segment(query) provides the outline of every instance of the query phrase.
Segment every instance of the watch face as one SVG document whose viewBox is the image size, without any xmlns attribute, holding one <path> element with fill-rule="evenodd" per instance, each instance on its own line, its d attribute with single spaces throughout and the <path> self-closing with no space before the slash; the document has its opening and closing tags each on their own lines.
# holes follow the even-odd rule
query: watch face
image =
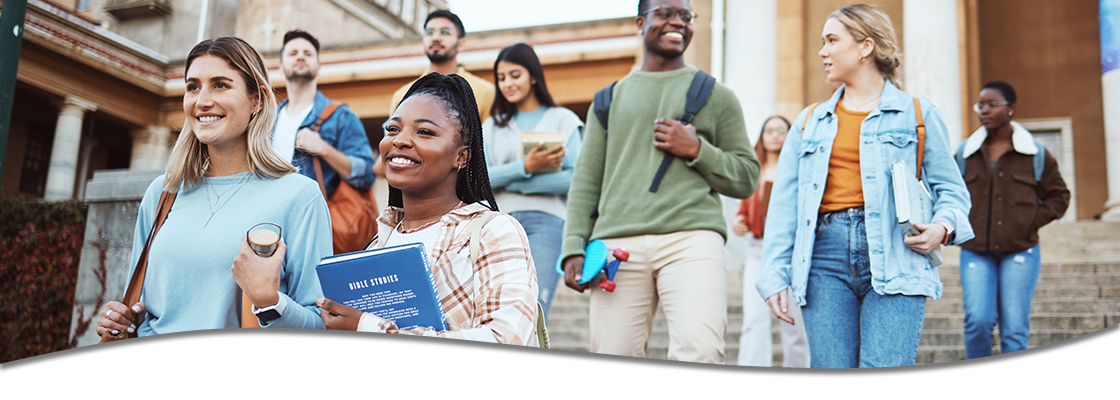
<svg viewBox="0 0 1120 400">
<path fill-rule="evenodd" d="M 282 315 L 274 309 L 268 309 L 270 310 L 263 311 L 255 314 L 260 322 L 263 324 L 267 324 L 273 320 L 277 319 Z"/>
</svg>

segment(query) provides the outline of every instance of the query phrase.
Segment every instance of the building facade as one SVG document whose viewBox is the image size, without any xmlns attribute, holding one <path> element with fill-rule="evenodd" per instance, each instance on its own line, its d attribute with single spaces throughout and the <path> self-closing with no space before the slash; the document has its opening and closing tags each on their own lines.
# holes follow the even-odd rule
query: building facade
<svg viewBox="0 0 1120 400">
<path fill-rule="evenodd" d="M 317 36 L 321 43 L 319 89 L 330 98 L 348 103 L 363 121 L 371 143 L 379 142 L 393 92 L 427 70 L 420 32 L 428 11 L 447 7 L 444 0 L 170 0 L 142 1 L 120 0 L 29 0 L 19 67 L 12 122 L 0 191 L 3 196 L 22 195 L 53 200 L 84 198 L 85 185 L 97 169 L 162 169 L 185 120 L 181 105 L 185 56 L 199 39 L 236 34 L 262 52 L 279 99 L 285 98 L 284 83 L 278 56 L 284 31 L 302 28 Z M 625 75 L 635 64 L 640 46 L 632 19 L 622 19 L 473 33 L 467 20 L 468 41 L 458 57 L 462 65 L 476 75 L 493 81 L 493 62 L 501 48 L 520 42 L 533 44 L 541 58 L 555 100 L 581 114 L 587 111 L 595 90 Z"/>
<path fill-rule="evenodd" d="M 285 95 L 277 57 L 284 31 L 297 28 L 310 31 L 322 41 L 320 88 L 328 97 L 347 102 L 361 117 L 373 144 L 379 141 L 393 91 L 423 73 L 427 66 L 419 34 L 427 11 L 448 6 L 441 0 L 30 0 L 9 142 L 0 195 L 21 194 L 49 199 L 82 198 L 84 183 L 98 169 L 162 169 L 170 147 L 182 125 L 183 61 L 189 48 L 202 38 L 237 34 L 263 52 L 279 97 Z M 1003 80 L 1013 84 L 1020 96 L 1016 119 L 1034 133 L 1058 159 L 1074 197 L 1064 220 L 1094 219 L 1110 208 L 1120 215 L 1120 74 L 1116 67 L 1117 52 L 1118 0 L 882 0 L 870 1 L 892 16 L 903 54 L 903 90 L 930 98 L 944 114 L 954 145 L 980 127 L 972 106 L 984 81 Z M 828 14 L 852 1 L 834 0 L 693 0 L 695 37 L 686 54 L 687 62 L 708 71 L 737 92 L 753 139 L 766 116 L 777 114 L 791 119 L 808 104 L 826 99 L 834 89 L 824 81 L 819 57 L 820 31 Z M 553 96 L 561 104 L 584 116 L 596 89 L 620 78 L 641 62 L 640 45 L 632 17 L 607 20 L 472 33 L 469 21 L 464 21 L 469 34 L 458 59 L 469 71 L 492 81 L 493 60 L 500 48 L 522 41 L 533 45 L 541 57 Z"/>
</svg>

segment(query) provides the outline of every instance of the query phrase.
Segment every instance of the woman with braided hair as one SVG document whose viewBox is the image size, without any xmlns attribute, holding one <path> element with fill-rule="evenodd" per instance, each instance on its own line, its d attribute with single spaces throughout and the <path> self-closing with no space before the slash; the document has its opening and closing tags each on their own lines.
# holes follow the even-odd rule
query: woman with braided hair
<svg viewBox="0 0 1120 400">
<path fill-rule="evenodd" d="M 538 288 L 527 237 L 521 225 L 511 216 L 499 213 L 489 181 L 483 147 L 482 127 L 472 89 L 463 77 L 431 73 L 415 82 L 386 124 L 385 135 L 379 146 L 390 188 L 388 206 L 378 221 L 380 234 L 369 247 L 376 248 L 420 242 L 428 249 L 433 281 L 445 316 L 446 330 L 440 331 L 427 327 L 403 330 L 390 321 L 322 298 L 318 301 L 324 328 L 444 337 L 528 346 L 535 336 Z M 477 261 L 472 262 L 469 247 L 472 224 L 482 223 Z"/>
</svg>

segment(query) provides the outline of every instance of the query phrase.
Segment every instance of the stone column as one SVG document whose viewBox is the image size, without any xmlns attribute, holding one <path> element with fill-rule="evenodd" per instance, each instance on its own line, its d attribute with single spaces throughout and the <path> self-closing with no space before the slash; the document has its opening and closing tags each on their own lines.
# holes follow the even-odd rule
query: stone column
<svg viewBox="0 0 1120 400">
<path fill-rule="evenodd" d="M 903 67 L 904 91 L 913 96 L 925 96 L 938 108 L 948 129 L 950 142 L 954 151 L 961 140 L 962 136 L 961 92 L 962 88 L 957 0 L 905 0 L 903 9 L 904 21 Z"/>
<path fill-rule="evenodd" d="M 1099 10 L 1102 62 L 1102 79 L 1107 171 L 1109 196 L 1101 219 L 1111 221 L 1120 221 L 1120 0 L 1100 0 Z"/>
<path fill-rule="evenodd" d="M 165 168 L 172 144 L 170 127 L 153 125 L 135 130 L 130 132 L 133 141 L 129 169 L 136 170 L 161 169 Z"/>
<path fill-rule="evenodd" d="M 738 0 L 726 2 L 725 17 L 727 21 L 734 21 L 726 24 L 725 45 L 724 83 L 734 91 L 743 109 L 745 122 L 752 144 L 756 141 L 765 118 L 776 113 L 777 93 L 777 0 Z"/>
<path fill-rule="evenodd" d="M 742 107 L 748 135 L 752 144 L 757 142 L 765 118 L 776 113 L 777 93 L 777 0 L 727 0 L 725 4 L 724 16 L 725 20 L 723 83 L 734 91 Z M 725 248 L 726 263 L 727 269 L 742 269 L 746 254 L 746 242 L 744 237 L 733 234 L 730 228 L 730 222 L 739 208 L 739 200 L 721 195 L 724 216 L 728 223 L 728 236 Z"/>
<path fill-rule="evenodd" d="M 82 126 L 85 113 L 97 109 L 96 105 L 87 101 L 73 97 L 68 97 L 62 105 L 57 123 L 45 188 L 44 199 L 49 201 L 66 200 L 72 198 L 74 188 L 77 164 L 82 134 Z"/>
</svg>

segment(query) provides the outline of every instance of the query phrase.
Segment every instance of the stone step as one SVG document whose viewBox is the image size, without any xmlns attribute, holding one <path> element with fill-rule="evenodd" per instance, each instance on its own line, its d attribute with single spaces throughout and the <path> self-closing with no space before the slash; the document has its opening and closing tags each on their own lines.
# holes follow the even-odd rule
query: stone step
<svg viewBox="0 0 1120 400">
<path fill-rule="evenodd" d="M 1120 263 L 1065 263 L 1055 262 L 1047 263 L 1043 262 L 1040 271 L 1040 275 L 1077 273 L 1090 274 L 1120 274 Z M 959 266 L 955 264 L 950 265 L 948 263 L 939 267 L 939 273 L 943 278 L 950 277 L 959 277 Z"/>
<path fill-rule="evenodd" d="M 963 346 L 920 346 L 918 350 L 915 365 L 936 364 L 966 360 L 966 351 Z"/>
<path fill-rule="evenodd" d="M 1054 274 L 1040 275 L 1037 285 L 1048 286 L 1089 286 L 1093 285 L 1112 286 L 1116 286 L 1120 285 L 1120 274 L 1116 273 L 1097 274 L 1091 273 L 1056 273 Z M 951 287 L 960 287 L 960 281 L 959 276 L 948 276 L 941 274 L 941 281 L 946 288 Z"/>
<path fill-rule="evenodd" d="M 1036 285 L 1033 299 L 1083 299 L 1087 298 L 1110 299 L 1120 299 L 1120 286 L 1098 285 L 1072 286 L 1052 285 Z M 936 301 L 943 301 L 962 298 L 962 288 L 959 286 L 944 287 L 941 299 Z"/>
<path fill-rule="evenodd" d="M 1031 304 L 1031 313 L 1120 313 L 1120 298 L 1103 299 L 1099 298 L 1062 298 L 1056 299 L 1034 298 Z M 959 298 L 953 299 L 947 299 L 943 297 L 940 301 L 927 300 L 926 307 L 926 313 L 940 314 L 949 313 L 964 313 L 963 300 Z"/>
<path fill-rule="evenodd" d="M 1095 331 L 1120 322 L 1120 314 L 1080 313 L 1031 313 L 1031 330 L 1061 330 L 1084 331 Z M 939 314 L 935 313 L 927 313 L 925 319 L 923 328 L 937 330 L 963 330 L 964 313 Z"/>
<path fill-rule="evenodd" d="M 920 348 L 930 346 L 959 346 L 964 349 L 964 335 L 963 330 L 938 330 L 931 329 L 927 330 L 923 330 L 919 344 Z M 1038 330 L 1032 329 L 1030 333 L 1029 346 L 1032 348 L 1046 345 L 1068 339 L 1075 338 L 1093 331 L 1061 330 Z M 994 336 L 993 345 L 998 346 L 999 338 L 997 329 Z"/>
</svg>

